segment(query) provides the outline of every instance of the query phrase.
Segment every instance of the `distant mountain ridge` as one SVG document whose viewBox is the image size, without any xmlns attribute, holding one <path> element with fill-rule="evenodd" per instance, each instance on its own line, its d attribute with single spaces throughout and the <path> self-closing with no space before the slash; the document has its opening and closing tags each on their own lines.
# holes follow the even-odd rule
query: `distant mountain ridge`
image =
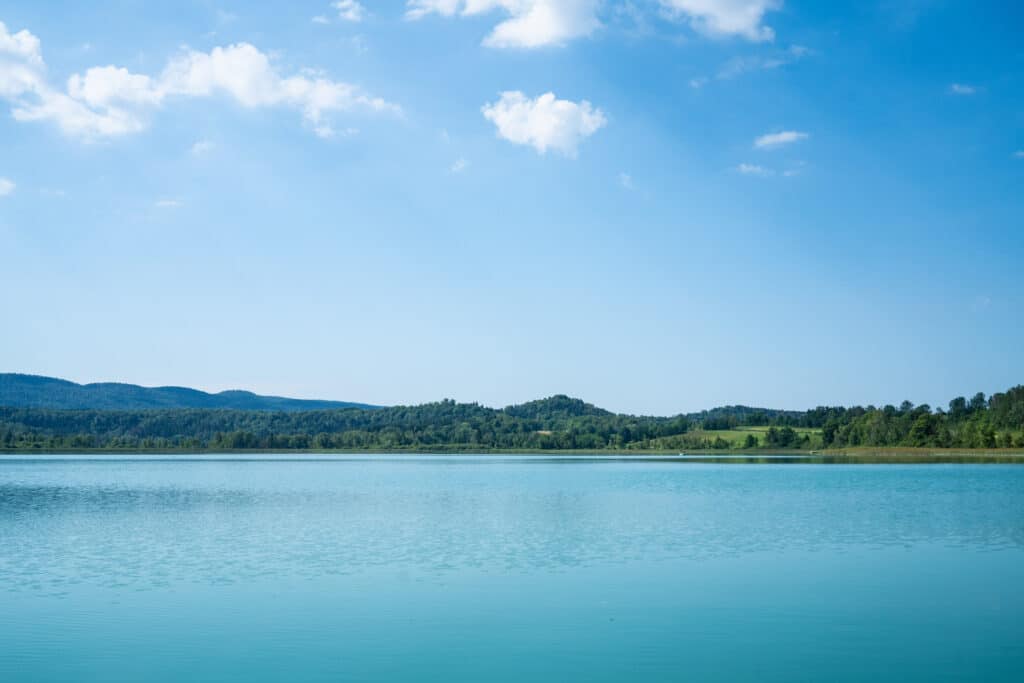
<svg viewBox="0 0 1024 683">
<path fill-rule="evenodd" d="M 353 402 L 297 399 L 274 396 L 262 396 L 248 391 L 234 390 L 212 393 L 184 387 L 144 387 L 131 384 L 111 382 L 80 384 L 58 378 L 16 373 L 0 373 L 0 406 L 31 408 L 112 410 L 134 410 L 184 408 L 194 408 L 292 412 L 344 408 L 376 409 L 380 406 Z"/>
</svg>

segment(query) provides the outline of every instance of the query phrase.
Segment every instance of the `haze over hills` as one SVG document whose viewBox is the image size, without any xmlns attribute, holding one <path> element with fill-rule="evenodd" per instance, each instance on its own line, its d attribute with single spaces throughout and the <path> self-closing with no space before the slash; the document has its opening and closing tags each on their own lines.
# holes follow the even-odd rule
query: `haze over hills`
<svg viewBox="0 0 1024 683">
<path fill-rule="evenodd" d="M 375 409 L 380 407 L 362 403 L 324 400 L 310 400 L 258 395 L 249 391 L 233 390 L 211 393 L 184 387 L 144 387 L 131 384 L 111 382 L 80 384 L 58 378 L 16 373 L 0 373 L 0 406 L 32 408 L 109 410 L 131 410 L 193 408 L 272 411 L 288 412 L 345 408 Z"/>
<path fill-rule="evenodd" d="M 0 373 L 0 407 L 62 410 L 129 411 L 173 409 L 212 409 L 299 412 L 352 408 L 379 410 L 389 407 L 356 402 L 265 396 L 242 390 L 229 390 L 217 393 L 210 393 L 187 387 L 145 387 L 128 383 L 104 382 L 81 384 L 58 378 L 20 373 Z M 608 418 L 617 414 L 579 399 L 560 394 L 502 408 L 489 408 L 469 403 L 479 410 L 499 412 L 518 419 L 552 421 L 563 421 L 571 418 L 588 417 Z M 702 421 L 712 421 L 730 416 L 743 422 L 756 413 L 773 417 L 798 418 L 803 412 L 729 405 L 686 414 L 687 419 Z M 396 410 L 403 411 L 416 406 L 392 406 Z"/>
</svg>

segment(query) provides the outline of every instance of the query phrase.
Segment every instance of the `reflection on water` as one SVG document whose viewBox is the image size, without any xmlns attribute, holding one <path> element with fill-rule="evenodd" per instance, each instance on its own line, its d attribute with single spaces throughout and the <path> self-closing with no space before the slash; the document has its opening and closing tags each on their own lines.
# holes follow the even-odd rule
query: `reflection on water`
<svg viewBox="0 0 1024 683">
<path fill-rule="evenodd" d="M 434 639 L 490 628 L 495 639 L 477 647 L 504 653 L 512 642 L 555 657 L 549 641 L 510 628 L 567 628 L 556 668 L 576 678 L 616 680 L 601 659 L 609 627 L 645 655 L 650 677 L 672 680 L 682 671 L 675 633 L 684 633 L 725 657 L 727 642 L 767 629 L 805 639 L 841 625 L 856 646 L 877 647 L 873 633 L 900 640 L 919 614 L 918 638 L 935 636 L 929 627 L 957 620 L 983 633 L 1000 628 L 989 679 L 1014 672 L 1023 660 L 1024 627 L 1011 616 L 1024 606 L 1016 586 L 1024 574 L 1024 467 L 996 465 L 818 466 L 793 462 L 752 467 L 656 460 L 484 457 L 101 459 L 0 460 L 0 598 L 13 606 L 0 619 L 0 641 L 20 643 L 18 667 L 39 667 L 32 679 L 71 677 L 111 680 L 111 671 L 87 654 L 97 647 L 83 631 L 62 634 L 60 647 L 81 643 L 77 660 L 95 667 L 77 672 L 42 660 L 57 632 L 83 618 L 116 635 L 127 621 L 193 644 L 179 607 L 195 595 L 224 622 L 207 636 L 226 648 L 224 631 L 265 638 L 268 613 L 292 630 L 288 646 L 323 668 L 314 678 L 332 679 L 345 670 L 380 679 L 397 630 L 422 647 Z M 426 669 L 449 678 L 501 678 L 485 665 L 443 660 Z M 345 668 L 329 657 L 328 633 L 366 640 Z M 768 680 L 775 670 L 739 668 L 722 680 Z M 516 660 L 503 668 L 509 680 L 544 673 Z M 611 622 L 597 610 L 633 615 L 627 634 Z M 800 666 L 778 664 L 778 680 L 793 680 Z M 224 658 L 222 649 L 204 667 Z"/>
</svg>

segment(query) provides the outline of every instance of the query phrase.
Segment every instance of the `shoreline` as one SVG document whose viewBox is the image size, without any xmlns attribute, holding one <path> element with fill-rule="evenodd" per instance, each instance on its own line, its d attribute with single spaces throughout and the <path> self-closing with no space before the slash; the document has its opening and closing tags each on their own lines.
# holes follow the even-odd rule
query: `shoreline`
<svg viewBox="0 0 1024 683">
<path fill-rule="evenodd" d="M 969 464 L 1024 464 L 1024 449 L 974 449 L 894 448 L 865 448 L 833 450 L 728 449 L 716 450 L 712 449 L 685 451 L 639 450 L 482 449 L 466 447 L 442 449 L 215 449 L 0 449 L 0 460 L 41 456 L 158 456 L 179 457 L 183 459 L 221 456 L 281 456 L 282 460 L 290 456 L 307 459 L 311 456 L 423 456 L 535 456 L 539 459 L 545 458 L 614 459 L 642 461 L 653 458 L 663 462 L 727 463 L 742 464 Z"/>
</svg>

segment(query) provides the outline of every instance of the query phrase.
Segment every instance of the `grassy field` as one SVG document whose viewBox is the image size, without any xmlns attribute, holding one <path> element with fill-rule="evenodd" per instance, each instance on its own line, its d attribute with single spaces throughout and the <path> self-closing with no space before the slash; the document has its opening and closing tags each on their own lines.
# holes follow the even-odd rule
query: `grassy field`
<svg viewBox="0 0 1024 683">
<path fill-rule="evenodd" d="M 717 437 L 740 444 L 751 434 L 757 438 L 760 445 L 764 444 L 765 435 L 770 427 L 764 426 L 748 426 L 725 430 L 704 430 L 700 429 L 689 431 L 690 435 L 713 440 Z M 821 430 L 810 428 L 792 428 L 801 437 L 808 435 L 811 439 L 812 447 L 820 447 L 821 441 Z"/>
</svg>

